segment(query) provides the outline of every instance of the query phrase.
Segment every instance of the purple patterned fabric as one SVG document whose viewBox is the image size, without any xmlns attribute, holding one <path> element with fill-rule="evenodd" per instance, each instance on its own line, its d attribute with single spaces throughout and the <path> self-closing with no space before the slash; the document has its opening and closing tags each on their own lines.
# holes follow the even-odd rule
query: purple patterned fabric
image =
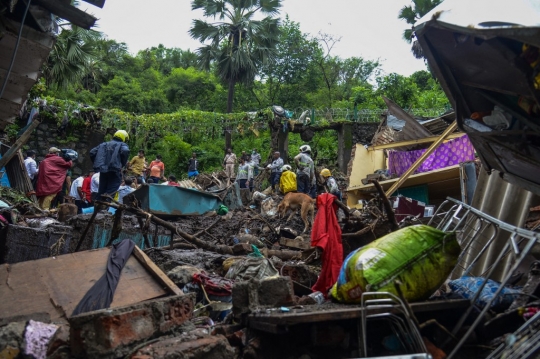
<svg viewBox="0 0 540 359">
<path fill-rule="evenodd" d="M 434 170 L 458 164 L 462 162 L 475 160 L 475 151 L 473 146 L 469 140 L 467 135 L 464 136 L 451 140 L 439 146 L 421 165 L 414 173 L 420 173 Z M 394 174 L 400 176 L 408 170 L 412 165 L 426 150 L 426 149 L 411 151 L 389 151 L 389 170 L 390 174 Z"/>
</svg>

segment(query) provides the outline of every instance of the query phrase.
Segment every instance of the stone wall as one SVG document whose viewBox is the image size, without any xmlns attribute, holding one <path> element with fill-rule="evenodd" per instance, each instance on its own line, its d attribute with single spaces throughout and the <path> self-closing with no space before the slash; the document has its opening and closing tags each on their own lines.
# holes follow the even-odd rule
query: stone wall
<svg viewBox="0 0 540 359">
<path fill-rule="evenodd" d="M 366 144 L 370 144 L 372 139 L 376 132 L 380 124 L 379 122 L 374 122 L 370 123 L 353 123 L 353 145 L 360 143 L 364 145 Z"/>
<path fill-rule="evenodd" d="M 51 119 L 44 119 L 42 123 L 38 126 L 25 146 L 23 152 L 27 150 L 32 150 L 36 151 L 36 159 L 38 162 L 43 160 L 47 154 L 50 147 L 56 147 L 60 149 L 72 149 L 78 152 L 79 156 L 77 161 L 74 163 L 72 168 L 74 175 L 80 175 L 93 167 L 88 154 L 90 150 L 94 147 L 103 142 L 105 136 L 105 132 L 86 128 L 84 125 L 78 126 L 69 124 L 64 132 L 59 131 L 59 127 L 55 121 Z"/>
</svg>

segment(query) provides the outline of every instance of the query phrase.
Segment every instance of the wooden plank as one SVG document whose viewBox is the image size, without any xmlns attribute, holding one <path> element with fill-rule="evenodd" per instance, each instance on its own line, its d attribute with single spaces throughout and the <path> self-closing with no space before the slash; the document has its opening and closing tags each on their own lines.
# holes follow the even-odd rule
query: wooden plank
<svg viewBox="0 0 540 359">
<path fill-rule="evenodd" d="M 431 136 L 426 138 L 404 141 L 394 142 L 380 145 L 370 146 L 367 148 L 369 152 L 370 151 L 386 149 L 390 149 L 400 147 L 412 146 L 413 145 L 435 142 L 440 136 Z M 461 137 L 465 135 L 462 131 L 457 133 L 453 133 L 448 136 L 447 140 Z"/>
<path fill-rule="evenodd" d="M 133 252 L 133 254 L 139 261 L 154 277 L 157 280 L 166 288 L 173 294 L 178 295 L 183 295 L 183 292 L 176 285 L 139 247 L 135 245 Z"/>
<path fill-rule="evenodd" d="M 23 133 L 15 142 L 7 152 L 0 159 L 0 168 L 3 168 L 17 153 L 20 148 L 27 142 L 34 130 L 40 123 L 39 119 L 35 116 L 33 120 L 29 126 Z"/>
<path fill-rule="evenodd" d="M 410 176 L 407 180 L 402 187 L 407 187 L 414 186 L 422 184 L 428 184 L 439 181 L 455 178 L 459 179 L 459 165 L 455 165 L 432 171 L 415 174 Z M 368 192 L 375 191 L 375 188 L 373 184 L 349 187 L 346 191 L 363 191 Z M 384 189 L 388 188 L 399 179 L 397 178 L 383 181 L 379 182 Z"/>
<path fill-rule="evenodd" d="M 3 265 L 0 270 L 0 318 L 17 315 L 27 315 L 38 312 L 49 313 L 52 320 L 65 321 L 85 294 L 105 272 L 110 249 L 103 248 L 95 250 L 80 252 L 37 260 L 18 263 L 11 265 Z M 162 284 L 154 279 L 153 273 L 149 271 L 132 255 L 127 261 L 121 274 L 111 307 L 119 307 L 165 296 L 169 293 L 162 288 Z"/>
<path fill-rule="evenodd" d="M 343 305 L 343 308 L 331 309 L 321 309 L 317 310 L 317 306 L 309 306 L 309 310 L 301 309 L 292 309 L 291 312 L 283 313 L 258 313 L 249 315 L 248 320 L 248 327 L 256 327 L 260 329 L 266 327 L 258 324 L 263 323 L 271 324 L 277 327 L 269 330 L 275 330 L 283 331 L 284 328 L 278 329 L 277 325 L 282 327 L 299 324 L 332 321 L 357 319 L 361 317 L 363 308 L 359 305 Z M 414 313 L 434 312 L 444 310 L 461 309 L 466 308 L 470 305 L 470 301 L 466 299 L 459 299 L 455 300 L 448 300 L 419 302 L 410 304 Z M 379 310 L 371 310 L 370 313 L 383 312 L 388 312 L 387 308 Z M 252 325 L 255 322 L 259 323 Z"/>
<path fill-rule="evenodd" d="M 75 25 L 86 29 L 90 29 L 95 23 L 97 19 L 94 16 L 90 15 L 83 11 L 69 4 L 65 4 L 59 1 L 55 0 L 34 0 L 37 4 L 45 8 L 55 15 L 68 21 Z"/>
<path fill-rule="evenodd" d="M 299 240 L 282 237 L 281 237 L 280 241 L 280 245 L 304 250 L 312 248 L 311 247 L 311 243 L 308 241 L 301 241 Z"/>
</svg>

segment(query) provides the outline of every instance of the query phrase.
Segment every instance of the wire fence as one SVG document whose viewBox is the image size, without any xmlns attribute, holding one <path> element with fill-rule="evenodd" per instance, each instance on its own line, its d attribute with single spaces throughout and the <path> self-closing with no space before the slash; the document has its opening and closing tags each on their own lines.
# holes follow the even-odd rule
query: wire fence
<svg viewBox="0 0 540 359">
<path fill-rule="evenodd" d="M 387 113 L 388 109 L 359 109 L 335 108 L 309 109 L 311 108 L 295 108 L 289 110 L 289 114 L 292 119 L 298 118 L 303 112 L 308 111 L 307 115 L 310 119 L 312 124 L 324 120 L 329 122 L 338 121 L 365 122 L 378 122 L 381 120 L 381 116 Z M 416 117 L 437 117 L 446 112 L 446 108 L 434 108 L 432 109 L 411 109 L 407 111 L 412 115 Z"/>
</svg>

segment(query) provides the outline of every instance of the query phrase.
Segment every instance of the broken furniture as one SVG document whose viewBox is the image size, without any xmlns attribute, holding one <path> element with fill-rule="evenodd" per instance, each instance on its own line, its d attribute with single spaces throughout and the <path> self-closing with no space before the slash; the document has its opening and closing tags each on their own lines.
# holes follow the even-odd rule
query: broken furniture
<svg viewBox="0 0 540 359">
<path fill-rule="evenodd" d="M 449 278 L 454 278 L 469 275 L 475 275 L 483 277 L 484 281 L 476 293 L 471 299 L 471 304 L 475 303 L 489 279 L 493 276 L 496 270 L 503 272 L 500 286 L 493 296 L 475 317 L 474 321 L 469 326 L 466 332 L 454 347 L 448 358 L 453 358 L 484 319 L 486 314 L 516 270 L 526 259 L 532 248 L 540 239 L 540 233 L 530 231 L 507 224 L 472 207 L 449 197 L 436 211 L 429 224 L 444 231 L 462 231 L 461 243 L 462 251 L 457 265 Z M 474 306 L 472 304 L 462 316 L 451 332 L 456 336 L 473 311 Z M 494 258 L 489 258 L 492 250 L 499 254 Z M 508 261 L 503 260 L 510 255 L 513 260 Z M 488 257 L 490 263 L 483 263 Z"/>
<path fill-rule="evenodd" d="M 35 313 L 47 313 L 53 321 L 65 322 L 81 299 L 97 280 L 104 274 L 110 250 L 109 248 L 104 248 L 13 264 L 3 264 L 0 276 L 0 319 L 16 316 L 31 315 Z M 111 308 L 119 307 L 166 296 L 183 294 L 180 289 L 136 246 L 122 271 Z"/>
</svg>

